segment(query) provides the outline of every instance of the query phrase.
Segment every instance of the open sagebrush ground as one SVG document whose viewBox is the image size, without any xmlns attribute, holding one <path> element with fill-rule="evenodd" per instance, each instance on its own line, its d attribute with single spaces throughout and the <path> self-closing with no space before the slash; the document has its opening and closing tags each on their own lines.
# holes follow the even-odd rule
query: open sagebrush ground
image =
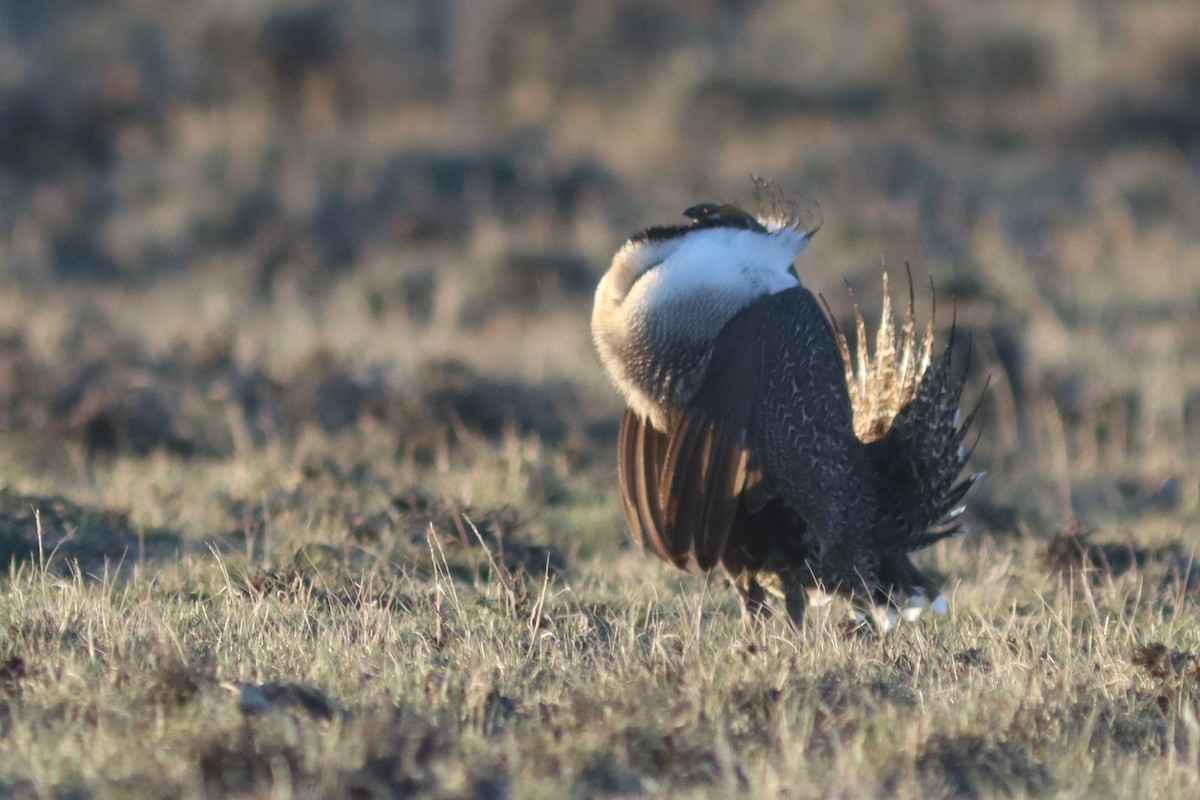
<svg viewBox="0 0 1200 800">
<path fill-rule="evenodd" d="M 843 624 L 836 604 L 798 636 L 779 623 L 748 634 L 726 587 L 678 577 L 603 536 L 592 556 L 569 552 L 563 534 L 535 537 L 511 509 L 445 504 L 411 492 L 392 494 L 394 477 L 361 464 L 350 470 L 276 463 L 259 468 L 289 489 L 260 501 L 225 501 L 237 529 L 205 542 L 178 529 L 141 527 L 124 516 L 48 498 L 5 496 L 5 534 L 40 532 L 45 554 L 20 561 L 9 577 L 1 612 L 5 745 L 0 755 L 7 791 L 17 795 L 227 795 L 553 797 L 610 794 L 848 796 L 1188 795 L 1196 790 L 1200 735 L 1200 645 L 1190 558 L 1176 547 L 1100 547 L 1074 537 L 966 541 L 937 550 L 930 560 L 954 576 L 952 613 L 877 638 Z M 221 505 L 210 478 L 180 483 L 142 473 L 142 491 L 161 498 L 168 515 L 183 513 L 198 492 Z M 87 543 L 125 544 L 129 554 L 101 569 Z M 90 575 L 68 567 L 65 552 L 93 566 Z"/>
<path fill-rule="evenodd" d="M 711 2 L 674 10 L 629 0 L 197 4 L 188 12 L 149 0 L 64 4 L 0 1 L 0 691 L 0 796 L 592 797 L 600 795 L 850 797 L 1195 796 L 1200 782 L 1200 581 L 1193 566 L 1200 510 L 1200 9 L 1191 1 L 1021 3 L 1011 15 L 962 1 L 892 4 Z M 944 330 L 950 305 L 973 350 L 968 398 L 985 395 L 975 465 L 990 473 L 971 495 L 973 535 L 924 553 L 921 563 L 945 577 L 952 611 L 880 638 L 846 626 L 844 603 L 814 611 L 806 631 L 742 629 L 735 598 L 720 579 L 682 575 L 638 553 L 626 542 L 613 472 L 618 403 L 591 352 L 587 326 L 591 287 L 623 237 L 703 199 L 748 200 L 751 171 L 803 193 L 825 225 L 798 266 L 805 281 L 847 318 L 846 280 L 869 313 L 878 307 L 880 262 L 896 277 L 911 260 L 923 316 L 934 277 Z"/>
</svg>

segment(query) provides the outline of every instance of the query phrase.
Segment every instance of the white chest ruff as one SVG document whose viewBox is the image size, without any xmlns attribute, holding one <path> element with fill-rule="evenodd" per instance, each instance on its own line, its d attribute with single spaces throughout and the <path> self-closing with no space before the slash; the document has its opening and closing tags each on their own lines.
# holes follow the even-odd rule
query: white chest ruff
<svg viewBox="0 0 1200 800">
<path fill-rule="evenodd" d="M 661 430 L 675 410 L 689 401 L 701 385 L 716 336 L 736 313 L 757 299 L 798 285 L 791 263 L 807 242 L 807 234 L 788 228 L 766 233 L 739 228 L 709 228 L 686 232 L 666 240 L 632 239 L 619 251 L 597 290 L 592 326 L 597 348 L 609 373 L 631 408 Z"/>
</svg>

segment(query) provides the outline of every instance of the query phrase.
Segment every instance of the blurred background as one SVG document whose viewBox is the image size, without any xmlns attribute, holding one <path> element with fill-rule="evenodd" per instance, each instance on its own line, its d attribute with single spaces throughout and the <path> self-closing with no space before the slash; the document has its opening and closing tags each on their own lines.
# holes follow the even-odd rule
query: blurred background
<svg viewBox="0 0 1200 800">
<path fill-rule="evenodd" d="M 897 282 L 911 263 L 921 315 L 929 314 L 928 280 L 937 284 L 939 323 L 949 325 L 951 305 L 972 343 L 970 400 L 990 377 L 977 460 L 993 474 L 977 493 L 976 519 L 995 531 L 1159 515 L 1196 517 L 1200 412 L 1200 5 L 1192 0 L 1063 0 L 862 2 L 563 0 L 208 0 L 0 0 L 0 416 L 9 474 L 62 483 L 94 478 L 96 466 L 125 458 L 224 460 L 307 436 L 382 437 L 409 472 L 454 470 L 457 441 L 529 437 L 559 454 L 559 484 L 590 473 L 608 492 L 619 403 L 591 351 L 588 322 L 593 285 L 624 238 L 647 224 L 679 222 L 682 209 L 701 200 L 753 203 L 752 173 L 772 179 L 814 208 L 824 226 L 798 265 L 803 281 L 848 317 L 847 282 L 870 316 L 877 311 L 882 268 Z"/>
</svg>

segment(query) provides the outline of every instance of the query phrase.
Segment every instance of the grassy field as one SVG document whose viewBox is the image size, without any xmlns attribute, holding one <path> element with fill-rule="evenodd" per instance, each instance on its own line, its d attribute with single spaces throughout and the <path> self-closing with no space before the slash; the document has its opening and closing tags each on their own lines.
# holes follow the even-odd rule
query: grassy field
<svg viewBox="0 0 1200 800">
<path fill-rule="evenodd" d="M 1200 380 L 1200 7 L 1191 0 L 896 3 L 710 1 L 674 7 L 624 0 L 388 0 L 171 4 L 146 0 L 40 3 L 0 0 L 0 593 L 0 797 L 900 797 L 1196 797 L 1200 787 Z M 747 631 L 723 578 L 682 574 L 637 551 L 626 538 L 616 485 L 614 444 L 621 407 L 591 348 L 588 323 L 593 285 L 625 237 L 703 200 L 750 201 L 752 172 L 801 194 L 823 226 L 797 269 L 847 319 L 847 282 L 866 310 L 878 309 L 881 270 L 915 272 L 921 316 L 934 280 L 942 330 L 953 317 L 972 343 L 968 400 L 984 395 L 974 466 L 989 473 L 968 499 L 972 534 L 923 552 L 920 566 L 944 577 L 951 610 L 882 636 L 848 626 L 842 601 L 815 611 L 801 634 L 778 621 Z"/>
</svg>

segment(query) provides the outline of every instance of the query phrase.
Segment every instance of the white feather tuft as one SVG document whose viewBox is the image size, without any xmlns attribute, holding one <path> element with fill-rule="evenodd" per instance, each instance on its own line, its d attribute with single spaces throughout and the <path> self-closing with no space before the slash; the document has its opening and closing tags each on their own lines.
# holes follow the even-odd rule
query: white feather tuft
<svg viewBox="0 0 1200 800">
<path fill-rule="evenodd" d="M 711 297 L 713 292 L 729 298 L 738 308 L 754 298 L 782 291 L 797 285 L 797 278 L 789 271 L 795 259 L 807 246 L 808 234 L 788 228 L 769 233 L 737 228 L 700 228 L 663 242 L 642 242 L 637 245 L 655 252 L 647 258 L 653 267 L 635 286 L 628 299 L 650 312 L 683 297 L 694 296 Z"/>
<path fill-rule="evenodd" d="M 948 610 L 948 602 L 944 594 L 938 594 L 931 603 L 930 607 L 933 612 L 938 615 L 945 615 Z"/>
</svg>

